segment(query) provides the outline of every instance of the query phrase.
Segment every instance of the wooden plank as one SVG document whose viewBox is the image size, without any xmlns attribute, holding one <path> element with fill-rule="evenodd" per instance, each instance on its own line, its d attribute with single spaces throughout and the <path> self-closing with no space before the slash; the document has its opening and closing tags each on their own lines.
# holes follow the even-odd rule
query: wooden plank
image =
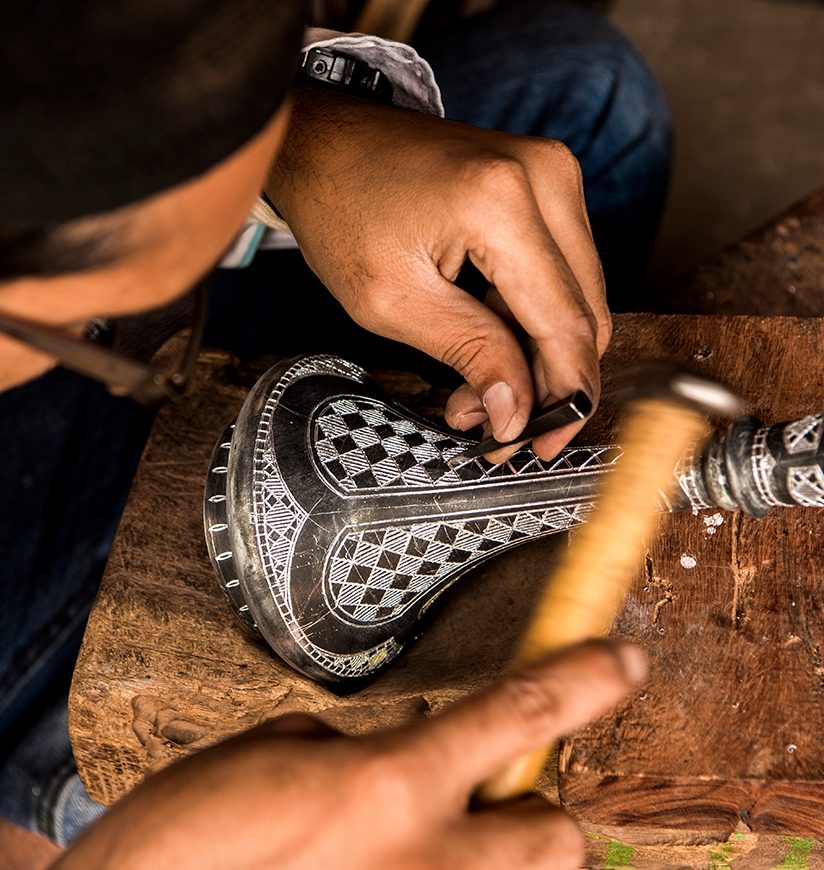
<svg viewBox="0 0 824 870">
<path fill-rule="evenodd" d="M 673 287 L 662 291 L 659 287 L 648 303 L 649 310 L 670 313 L 793 316 L 822 316 L 824 310 L 824 187 L 788 210 L 738 243 L 729 247 L 697 268 Z"/>
<path fill-rule="evenodd" d="M 824 517 L 816 512 L 779 508 L 761 522 L 741 515 L 716 515 L 720 525 L 707 524 L 710 516 L 669 516 L 664 533 L 651 545 L 615 631 L 647 648 L 652 664 L 650 683 L 627 705 L 566 743 L 560 758 L 560 790 L 563 801 L 585 820 L 608 825 L 655 826 L 727 833 L 742 822 L 753 831 L 785 831 L 824 836 L 824 746 L 819 738 L 824 726 L 824 670 L 821 659 L 824 636 Z M 722 376 L 751 403 L 754 413 L 769 421 L 797 417 L 820 409 L 824 328 L 820 320 L 736 318 L 696 318 L 691 325 L 677 318 L 658 321 L 652 329 L 639 322 L 636 334 L 620 329 L 608 368 L 630 351 L 626 340 L 638 341 L 645 353 L 692 359 L 700 369 Z"/>
<path fill-rule="evenodd" d="M 216 439 L 236 413 L 257 371 L 238 371 L 224 354 L 206 354 L 191 393 L 176 405 L 162 410 L 141 463 L 76 666 L 70 702 L 70 731 L 81 775 L 91 795 L 105 804 L 114 802 L 151 770 L 274 715 L 293 710 L 314 711 L 345 731 L 357 733 L 433 711 L 496 677 L 507 659 L 509 639 L 517 636 L 531 605 L 529 578 L 539 576 L 558 543 L 545 541 L 526 552 L 514 552 L 470 577 L 436 619 L 426 639 L 366 690 L 341 699 L 280 663 L 265 646 L 247 638 L 218 589 L 203 541 L 201 502 L 207 464 Z M 432 401 L 442 405 L 446 391 L 432 392 L 418 378 L 384 373 L 383 386 L 420 411 L 431 410 Z"/>
</svg>

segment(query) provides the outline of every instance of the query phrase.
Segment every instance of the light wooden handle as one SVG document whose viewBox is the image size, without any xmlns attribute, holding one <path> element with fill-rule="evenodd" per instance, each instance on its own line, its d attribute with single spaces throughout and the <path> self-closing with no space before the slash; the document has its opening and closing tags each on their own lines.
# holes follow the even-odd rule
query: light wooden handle
<svg viewBox="0 0 824 870">
<path fill-rule="evenodd" d="M 674 483 L 673 469 L 688 447 L 707 435 L 706 419 L 696 411 L 675 402 L 647 399 L 633 403 L 623 428 L 624 454 L 604 483 L 603 492 L 589 522 L 582 529 L 547 586 L 513 660 L 512 669 L 524 668 L 545 658 L 548 654 L 586 639 L 605 635 L 620 609 L 638 563 L 639 555 L 655 526 L 661 493 Z M 519 759 L 481 787 L 477 795 L 482 802 L 493 803 L 531 791 L 549 753 L 549 747 Z"/>
</svg>

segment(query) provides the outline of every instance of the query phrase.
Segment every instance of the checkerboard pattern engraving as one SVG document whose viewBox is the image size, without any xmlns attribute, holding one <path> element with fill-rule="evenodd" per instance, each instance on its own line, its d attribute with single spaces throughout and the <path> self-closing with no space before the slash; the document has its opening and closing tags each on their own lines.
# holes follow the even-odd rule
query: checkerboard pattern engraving
<svg viewBox="0 0 824 870">
<path fill-rule="evenodd" d="M 472 565 L 527 538 L 561 531 L 584 521 L 592 506 L 587 496 L 576 495 L 573 484 L 544 492 L 540 483 L 533 493 L 531 483 L 556 476 L 572 480 L 580 471 L 602 474 L 622 455 L 618 446 L 566 450 L 552 462 L 542 462 L 528 449 L 497 466 L 476 458 L 449 464 L 472 442 L 443 432 L 368 393 L 311 396 L 314 389 L 329 390 L 325 376 L 333 376 L 356 393 L 368 377 L 363 370 L 335 357 L 306 357 L 272 375 L 260 400 L 252 455 L 237 460 L 252 463 L 251 525 L 259 567 L 278 614 L 260 629 L 277 651 L 305 670 L 305 657 L 332 679 L 358 678 L 374 673 L 400 653 L 409 624 L 394 621 L 420 611 Z M 304 415 L 306 444 L 279 444 L 273 440 L 273 423 L 282 413 Z M 282 450 L 312 450 L 319 475 L 284 478 Z M 345 652 L 335 652 L 341 625 L 365 629 L 361 647 L 355 639 Z M 496 507 L 494 496 L 485 510 L 477 500 L 477 488 L 496 484 L 505 500 Z M 418 497 L 414 510 L 408 509 L 409 491 L 444 492 L 444 501 Z M 527 480 L 524 499 L 509 498 L 509 486 Z M 359 499 L 370 490 L 382 498 L 380 510 Z M 299 381 L 323 376 L 322 387 L 311 385 L 289 392 Z M 311 548 L 312 535 L 318 550 L 296 553 L 299 540 Z"/>
<path fill-rule="evenodd" d="M 319 464 L 343 492 L 403 487 L 459 486 L 483 480 L 508 479 L 518 476 L 577 470 L 612 463 L 617 456 L 616 447 L 568 449 L 553 461 L 541 461 L 529 450 L 520 451 L 508 461 L 493 466 L 480 458 L 467 460 L 453 467 L 448 461 L 474 443 L 437 431 L 379 401 L 361 396 L 337 396 L 323 405 L 316 414 L 313 441 Z"/>
<path fill-rule="evenodd" d="M 422 597 L 432 593 L 449 579 L 463 573 L 469 564 L 533 536 L 562 531 L 585 521 L 593 505 L 583 504 L 571 508 L 555 507 L 541 510 L 517 512 L 488 518 L 467 519 L 455 518 L 376 530 L 352 530 L 340 539 L 327 562 L 323 584 L 331 606 L 343 620 L 361 623 L 380 623 L 397 617 Z"/>
<path fill-rule="evenodd" d="M 288 662 L 314 678 L 337 680 L 369 677 L 397 656 L 417 629 L 416 620 L 443 590 L 484 559 L 529 539 L 566 530 L 588 519 L 599 480 L 622 455 L 620 446 L 566 448 L 555 460 L 543 462 L 527 447 L 497 466 L 481 458 L 456 460 L 472 442 L 422 421 L 381 395 L 364 370 L 334 356 L 312 356 L 273 367 L 256 385 L 239 416 L 237 429 L 218 444 L 210 472 L 204 513 L 210 554 L 227 596 L 250 627 L 255 627 Z M 734 434 L 713 442 L 709 455 L 686 455 L 675 471 L 681 492 L 670 501 L 662 495 L 662 509 L 705 508 L 709 499 L 719 507 L 754 511 L 784 503 L 824 508 L 824 469 L 819 457 L 824 439 L 824 413 L 767 427 L 752 419 L 738 422 Z M 742 463 L 739 492 L 728 481 L 729 462 Z"/>
</svg>

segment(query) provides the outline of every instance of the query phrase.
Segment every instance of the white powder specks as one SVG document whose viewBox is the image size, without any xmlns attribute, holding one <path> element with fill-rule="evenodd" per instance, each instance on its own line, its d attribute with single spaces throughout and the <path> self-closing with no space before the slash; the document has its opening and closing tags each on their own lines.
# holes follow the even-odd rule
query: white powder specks
<svg viewBox="0 0 824 870">
<path fill-rule="evenodd" d="M 697 560 L 692 556 L 686 553 L 683 553 L 680 559 L 680 563 L 684 569 L 693 569 L 697 564 Z"/>
<path fill-rule="evenodd" d="M 704 516 L 703 521 L 705 525 L 705 530 L 707 535 L 710 536 L 715 534 L 718 527 L 722 525 L 724 521 L 723 515 L 719 512 L 717 512 L 710 516 Z"/>
</svg>

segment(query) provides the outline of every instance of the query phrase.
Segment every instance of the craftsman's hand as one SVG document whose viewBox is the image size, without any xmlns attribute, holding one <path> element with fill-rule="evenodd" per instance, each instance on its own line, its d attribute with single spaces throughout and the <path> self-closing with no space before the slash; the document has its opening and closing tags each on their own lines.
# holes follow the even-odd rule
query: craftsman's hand
<svg viewBox="0 0 824 870">
<path fill-rule="evenodd" d="M 488 690 L 455 704 L 443 714 L 407 727 L 360 738 L 343 737 L 316 720 L 300 714 L 287 715 L 184 760 L 147 779 L 83 835 L 58 864 L 59 868 L 207 870 L 211 868 L 301 870 L 377 870 L 411 868 L 578 868 L 583 860 L 583 838 L 568 815 L 535 796 L 486 809 L 469 809 L 470 797 L 479 784 L 522 753 L 543 746 L 578 728 L 619 701 L 646 670 L 640 653 L 632 647 L 595 641 L 566 653 L 541 667 L 505 679 Z"/>
<path fill-rule="evenodd" d="M 609 341 L 611 325 L 605 298 L 602 271 L 589 228 L 578 164 L 567 148 L 557 141 L 494 132 L 407 111 L 309 90 L 298 92 L 287 137 L 266 188 L 288 222 L 309 265 L 357 322 L 374 332 L 410 344 L 453 366 L 468 382 L 447 403 L 447 423 L 464 430 L 489 420 L 497 440 L 510 440 L 520 433 L 535 404 L 543 405 L 581 388 L 597 403 L 599 391 L 599 358 Z M 485 305 L 451 284 L 468 256 L 494 288 Z M 533 445 L 544 459 L 554 455 L 582 424 L 576 424 L 538 438 Z"/>
</svg>

